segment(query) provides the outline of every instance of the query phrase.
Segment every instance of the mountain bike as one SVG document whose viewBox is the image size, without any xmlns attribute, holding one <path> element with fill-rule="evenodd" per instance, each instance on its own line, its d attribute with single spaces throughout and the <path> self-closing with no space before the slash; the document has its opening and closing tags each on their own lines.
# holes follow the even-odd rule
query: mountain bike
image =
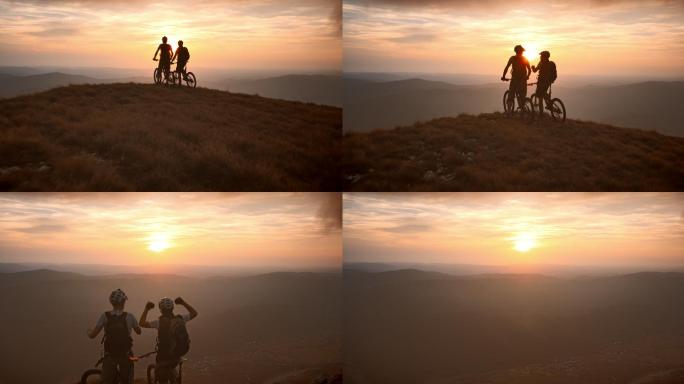
<svg viewBox="0 0 684 384">
<path fill-rule="evenodd" d="M 158 66 L 154 71 L 153 75 L 154 83 L 157 84 L 161 84 L 168 85 L 169 83 L 173 83 L 172 79 L 170 74 L 173 73 L 169 70 L 165 69 L 163 70 Z M 170 68 L 170 65 L 174 64 L 172 61 L 169 65 Z M 153 59 L 154 61 L 158 61 L 158 59 Z"/>
<path fill-rule="evenodd" d="M 520 105 L 517 94 L 510 98 L 511 92 L 510 90 L 506 90 L 504 94 L 503 99 L 504 112 L 510 116 L 515 114 L 519 114 L 522 118 L 526 120 L 530 120 L 534 118 L 534 109 L 532 104 L 532 100 L 528 97 L 525 97 L 524 104 Z M 506 78 L 502 78 L 502 81 L 510 81 L 511 79 Z M 528 86 L 531 84 L 527 84 Z"/>
<path fill-rule="evenodd" d="M 171 83 L 175 84 L 177 83 L 181 87 L 184 80 L 187 86 L 192 88 L 196 88 L 197 84 L 196 75 L 192 72 L 186 72 L 184 77 L 180 72 L 174 71 L 170 73 L 170 79 Z"/>
<path fill-rule="evenodd" d="M 564 122 L 566 118 L 566 110 L 563 102 L 558 98 L 552 98 L 551 91 L 551 86 L 549 87 L 548 95 L 552 105 L 546 107 L 549 111 L 554 121 Z M 534 93 L 531 98 L 532 104 L 534 112 L 539 111 L 539 115 L 543 116 L 544 112 L 541 103 L 541 99 Z M 538 83 L 531 83 L 530 85 L 535 85 Z"/>
<path fill-rule="evenodd" d="M 184 358 L 180 358 L 177 367 L 173 368 L 173 373 L 170 378 L 169 383 L 172 384 L 182 384 L 182 379 L 183 371 L 182 369 L 184 361 L 188 360 Z M 156 375 L 156 364 L 152 364 L 148 365 L 147 370 L 147 374 L 148 384 L 157 384 L 158 382 Z"/>
<path fill-rule="evenodd" d="M 81 377 L 80 384 L 90 384 L 101 383 L 103 382 L 102 375 L 102 369 L 98 367 L 104 362 L 104 355 L 95 363 L 95 368 L 89 369 L 84 372 Z M 131 362 L 134 363 L 151 355 L 152 355 L 158 352 L 154 351 L 138 356 L 130 356 L 128 357 Z M 120 384 L 121 380 L 118 370 L 115 374 L 114 383 Z M 133 381 L 133 374 L 134 370 L 131 368 L 129 382 L 132 383 Z"/>
</svg>

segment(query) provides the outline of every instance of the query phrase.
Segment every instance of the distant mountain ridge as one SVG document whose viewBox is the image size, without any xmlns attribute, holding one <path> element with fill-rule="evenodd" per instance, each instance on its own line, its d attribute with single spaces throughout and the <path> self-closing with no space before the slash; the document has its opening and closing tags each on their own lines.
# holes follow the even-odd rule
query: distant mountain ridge
<svg viewBox="0 0 684 384">
<path fill-rule="evenodd" d="M 352 78 L 345 80 L 344 112 L 345 132 L 364 132 L 376 129 L 386 129 L 441 117 L 454 116 L 462 113 L 477 114 L 503 110 L 502 95 L 509 85 L 503 84 L 457 85 L 445 82 L 420 79 L 399 80 L 380 82 Z M 667 135 L 684 136 L 684 118 L 678 111 L 680 100 L 684 99 L 684 81 L 649 81 L 623 85 L 600 85 L 575 88 L 552 86 L 553 96 L 561 98 L 565 104 L 570 118 L 588 120 L 627 127 L 656 130 Z M 534 87 L 529 87 L 528 94 L 534 92 Z"/>
</svg>

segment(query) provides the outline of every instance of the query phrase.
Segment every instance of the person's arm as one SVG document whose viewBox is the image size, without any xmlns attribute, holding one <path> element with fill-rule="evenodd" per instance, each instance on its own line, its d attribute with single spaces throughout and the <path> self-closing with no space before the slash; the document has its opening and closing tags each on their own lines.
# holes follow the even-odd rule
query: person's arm
<svg viewBox="0 0 684 384">
<path fill-rule="evenodd" d="M 178 54 L 179 49 L 177 49 L 173 55 L 171 61 L 174 61 L 176 58 Z"/>
<path fill-rule="evenodd" d="M 129 313 L 129 319 L 131 322 L 131 327 L 136 334 L 140 335 L 141 333 L 141 329 L 138 322 L 133 314 Z"/>
<path fill-rule="evenodd" d="M 193 318 L 197 317 L 198 313 L 189 303 L 185 302 L 185 300 L 180 297 L 179 297 L 175 299 L 176 304 L 182 305 L 183 306 L 188 310 L 189 314 L 189 320 L 193 319 Z"/>
<path fill-rule="evenodd" d="M 105 314 L 102 314 L 101 316 L 94 327 L 87 330 L 87 334 L 90 339 L 94 339 L 100 332 L 103 328 L 104 326 L 104 322 Z"/>
<path fill-rule="evenodd" d="M 512 64 L 512 61 L 509 57 L 509 60 L 503 72 L 503 74 L 501 78 L 503 80 L 505 79 L 507 72 L 509 68 Z"/>
<path fill-rule="evenodd" d="M 148 301 L 140 317 L 139 326 L 143 328 L 153 328 L 147 320 L 147 315 L 150 309 L 154 308 L 154 303 Z"/>
<path fill-rule="evenodd" d="M 532 65 L 531 67 L 532 71 L 536 73 L 539 69 L 539 66 L 536 66 Z"/>
<path fill-rule="evenodd" d="M 527 77 L 528 80 L 530 76 L 532 72 L 532 71 L 530 67 L 529 61 L 526 61 Z"/>
<path fill-rule="evenodd" d="M 159 54 L 161 47 L 162 46 L 158 46 L 157 50 L 156 50 L 154 55 L 153 60 L 157 60 L 157 55 Z"/>
</svg>

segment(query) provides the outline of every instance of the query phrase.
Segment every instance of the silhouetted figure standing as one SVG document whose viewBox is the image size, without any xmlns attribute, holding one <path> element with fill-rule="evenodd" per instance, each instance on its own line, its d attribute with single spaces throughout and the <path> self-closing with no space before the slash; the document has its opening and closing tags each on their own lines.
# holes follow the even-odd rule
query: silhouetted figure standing
<svg viewBox="0 0 684 384">
<path fill-rule="evenodd" d="M 108 384 L 113 384 L 118 369 L 120 384 L 126 384 L 132 383 L 133 371 L 133 364 L 128 357 L 132 355 L 132 349 L 133 341 L 131 337 L 131 331 L 135 331 L 138 335 L 141 334 L 141 329 L 135 317 L 131 314 L 124 311 L 125 302 L 129 299 L 121 289 L 117 289 L 110 294 L 109 300 L 112 306 L 112 310 L 104 313 L 100 316 L 95 326 L 87 331 L 88 338 L 95 338 L 104 328 L 105 334 L 103 342 L 105 352 L 102 366 L 102 375 L 103 383 Z"/>
<path fill-rule="evenodd" d="M 157 61 L 157 55 L 160 54 L 159 63 L 159 68 L 164 71 L 165 74 L 168 74 L 170 71 L 170 67 L 171 59 L 173 52 L 171 45 L 167 44 L 167 37 L 163 35 L 162 40 L 162 44 L 160 44 L 155 52 L 153 59 L 155 61 Z"/>
<path fill-rule="evenodd" d="M 186 65 L 190 57 L 188 48 L 184 46 L 184 42 L 180 39 L 178 42 L 178 47 L 173 56 L 174 57 L 170 60 L 173 61 L 177 58 L 177 62 L 176 71 L 180 77 L 181 73 L 183 80 L 187 80 L 186 71 Z"/>
<path fill-rule="evenodd" d="M 539 71 L 537 86 L 535 94 L 540 98 L 541 107 L 540 110 L 540 114 L 542 114 L 544 104 L 546 104 L 546 109 L 551 109 L 551 104 L 550 95 L 547 93 L 550 86 L 557 78 L 557 71 L 555 63 L 549 60 L 550 56 L 550 51 L 544 51 L 540 53 L 540 61 L 537 67 L 532 66 L 532 71 L 535 72 Z"/>
<path fill-rule="evenodd" d="M 182 315 L 177 315 L 173 313 L 174 303 L 170 298 L 165 297 L 160 300 L 158 304 L 161 314 L 158 320 L 147 321 L 148 312 L 154 307 L 154 303 L 148 302 L 145 307 L 140 319 L 140 326 L 144 328 L 153 328 L 158 330 L 157 341 L 157 351 L 155 372 L 157 381 L 160 384 L 175 383 L 175 368 L 180 362 L 181 357 L 189 350 L 189 337 L 186 327 L 186 323 L 195 318 L 199 314 L 192 306 L 180 297 L 175 299 L 175 303 L 183 306 L 188 310 L 188 314 Z"/>
<path fill-rule="evenodd" d="M 511 79 L 509 87 L 509 102 L 514 96 L 512 95 L 518 95 L 519 106 L 524 105 L 527 91 L 527 81 L 531 73 L 531 70 L 529 62 L 526 57 L 523 56 L 524 48 L 520 45 L 516 45 L 514 48 L 515 55 L 510 57 L 500 80 L 505 81 L 506 75 L 509 67 L 512 67 L 511 72 Z"/>
</svg>

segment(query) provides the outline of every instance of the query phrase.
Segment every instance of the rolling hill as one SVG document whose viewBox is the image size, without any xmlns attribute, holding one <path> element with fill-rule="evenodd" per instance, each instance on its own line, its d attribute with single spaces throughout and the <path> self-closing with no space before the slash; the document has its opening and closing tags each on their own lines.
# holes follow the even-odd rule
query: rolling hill
<svg viewBox="0 0 684 384">
<path fill-rule="evenodd" d="M 339 191 L 338 153 L 341 130 L 341 108 L 270 99 L 201 88 L 192 89 L 128 83 L 120 84 L 81 85 L 58 88 L 42 93 L 0 100 L 0 189 L 5 190 L 156 191 L 265 190 Z"/>
<path fill-rule="evenodd" d="M 295 273 L 274 273 L 254 276 L 234 277 L 192 278 L 176 275 L 86 276 L 54 271 L 39 270 L 20 273 L 0 274 L 0 299 L 11 311 L 4 312 L 0 335 L 4 348 L 0 355 L 0 382 L 21 384 L 40 383 L 74 383 L 86 369 L 92 368 L 100 355 L 100 338 L 88 339 L 86 329 L 93 326 L 102 312 L 111 308 L 106 299 L 113 289 L 122 288 L 130 299 L 125 309 L 139 318 L 146 301 L 155 301 L 164 296 L 182 296 L 198 310 L 199 316 L 187 324 L 192 344 L 184 370 L 183 382 L 190 384 L 234 383 L 331 384 L 342 368 L 341 274 Z M 141 354 L 154 349 L 156 333 L 151 330 L 143 330 L 142 336 L 134 335 L 134 353 Z M 136 364 L 136 378 L 144 377 L 145 367 L 154 360 L 148 359 Z M 152 310 L 152 317 L 158 316 L 158 311 Z"/>
<path fill-rule="evenodd" d="M 463 113 L 474 114 L 502 111 L 502 96 L 508 84 L 457 85 L 442 81 L 432 81 L 418 78 L 389 81 L 372 81 L 354 78 L 344 78 L 344 132 L 365 132 L 377 129 L 387 129 L 446 116 L 453 116 Z M 562 98 L 568 111 L 568 117 L 633 128 L 652 129 L 667 135 L 684 136 L 684 118 L 678 113 L 680 100 L 684 97 L 684 81 L 650 81 L 617 85 L 589 85 L 578 87 L 553 85 L 553 96 Z M 527 92 L 534 91 L 532 86 Z"/>
<path fill-rule="evenodd" d="M 530 123 L 496 113 L 476 116 L 466 115 L 450 118 L 443 118 L 389 130 L 379 130 L 368 133 L 348 133 L 343 140 L 344 190 L 349 191 L 677 191 L 684 189 L 684 138 L 667 136 L 655 132 L 615 127 L 596 123 L 568 120 L 564 124 L 545 119 Z"/>
<path fill-rule="evenodd" d="M 56 87 L 72 85 L 102 83 L 106 81 L 80 75 L 76 75 L 57 72 L 25 75 L 0 74 L 0 81 L 3 85 L 0 89 L 0 98 L 6 98 L 48 90 Z"/>
<path fill-rule="evenodd" d="M 503 275 L 455 276 L 414 270 L 377 273 L 345 272 L 345 383 L 397 383 L 459 384 L 474 383 L 503 384 L 646 383 L 677 384 L 684 368 L 684 333 L 680 325 L 684 318 L 684 309 L 678 304 L 684 292 L 684 274 L 647 272 L 616 276 L 563 279 L 537 275 Z"/>
</svg>

